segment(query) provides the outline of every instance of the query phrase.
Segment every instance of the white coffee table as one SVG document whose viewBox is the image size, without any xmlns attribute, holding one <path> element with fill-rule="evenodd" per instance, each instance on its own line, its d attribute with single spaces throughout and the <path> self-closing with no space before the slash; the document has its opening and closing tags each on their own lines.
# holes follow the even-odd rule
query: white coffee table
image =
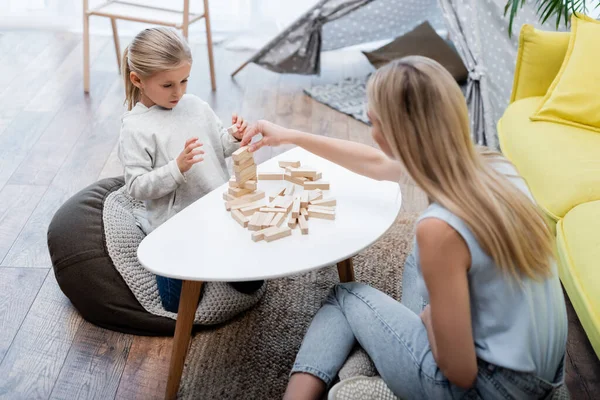
<svg viewBox="0 0 600 400">
<path fill-rule="evenodd" d="M 303 166 L 310 166 L 322 172 L 323 179 L 330 182 L 332 190 L 324 192 L 324 197 L 335 197 L 337 201 L 336 217 L 334 221 L 312 218 L 308 221 L 309 235 L 302 235 L 298 228 L 294 229 L 291 236 L 272 242 L 252 242 L 250 231 L 241 227 L 225 209 L 222 195 L 227 189 L 227 183 L 203 197 L 173 217 L 146 237 L 138 248 L 138 260 L 148 270 L 158 275 L 182 279 L 183 283 L 168 379 L 166 398 L 174 399 L 177 394 L 190 337 L 195 312 L 203 281 L 244 281 L 277 278 L 301 273 L 336 264 L 342 282 L 355 280 L 351 257 L 373 243 L 387 231 L 395 220 L 401 207 L 401 195 L 399 185 L 391 182 L 380 182 L 361 176 L 299 148 L 294 148 L 258 166 L 258 172 L 282 171 L 277 164 L 279 160 L 301 161 Z M 258 181 L 258 188 L 268 195 L 278 187 L 294 185 L 286 181 Z M 302 187 L 296 185 L 296 193 L 303 191 Z M 202 168 L 201 164 L 193 168 Z"/>
</svg>

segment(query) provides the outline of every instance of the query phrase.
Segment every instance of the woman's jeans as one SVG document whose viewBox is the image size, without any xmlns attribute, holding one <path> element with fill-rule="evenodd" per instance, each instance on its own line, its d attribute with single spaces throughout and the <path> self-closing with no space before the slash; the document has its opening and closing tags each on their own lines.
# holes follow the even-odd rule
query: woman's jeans
<svg viewBox="0 0 600 400">
<path fill-rule="evenodd" d="M 494 366 L 481 360 L 478 361 L 478 376 L 473 388 L 465 390 L 453 385 L 446 379 L 434 360 L 429 343 L 426 330 L 418 314 L 425 304 L 416 291 L 411 290 L 415 285 L 412 274 L 416 277 L 416 267 L 413 260 L 408 258 L 403 277 L 403 303 L 411 305 L 411 309 L 383 293 L 367 285 L 356 283 L 339 284 L 334 287 L 309 327 L 292 369 L 292 373 L 302 372 L 312 374 L 330 385 L 357 342 L 369 354 L 382 378 L 395 395 L 403 399 L 532 399 L 547 398 L 563 381 L 562 365 L 557 372 L 555 383 L 545 381 L 531 374 L 517 372 Z"/>
<path fill-rule="evenodd" d="M 164 309 L 177 314 L 180 300 L 182 285 L 182 281 L 178 279 L 164 277 L 157 275 L 156 278 L 158 289 L 162 304 Z M 236 282 L 229 283 L 233 288 L 242 293 L 249 294 L 253 293 L 259 289 L 263 285 L 264 281 L 260 280 L 261 281 Z"/>
</svg>

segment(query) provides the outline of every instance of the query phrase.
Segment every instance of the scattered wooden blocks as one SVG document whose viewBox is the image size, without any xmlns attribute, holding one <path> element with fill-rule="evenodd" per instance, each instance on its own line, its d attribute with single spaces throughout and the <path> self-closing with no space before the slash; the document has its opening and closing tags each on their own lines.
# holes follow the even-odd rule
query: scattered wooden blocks
<svg viewBox="0 0 600 400">
<path fill-rule="evenodd" d="M 250 219 L 248 226 L 248 229 L 252 231 L 257 231 L 261 230 L 261 218 L 262 220 L 264 214 L 259 212 L 255 212 Z"/>
<path fill-rule="evenodd" d="M 284 178 L 282 173 L 271 172 L 269 173 L 259 173 L 258 176 L 258 180 L 283 180 L 283 178 Z"/>
<path fill-rule="evenodd" d="M 301 208 L 300 212 L 300 216 L 304 216 L 307 221 L 309 219 L 309 215 L 307 209 L 305 208 Z"/>
<path fill-rule="evenodd" d="M 323 181 L 318 180 L 320 181 L 305 181 L 303 185 L 305 190 L 315 190 L 313 189 L 329 190 L 331 185 L 327 182 Z"/>
<path fill-rule="evenodd" d="M 292 177 L 303 177 L 315 180 L 319 172 L 315 170 L 309 169 L 299 168 L 295 168 L 290 171 Z"/>
<path fill-rule="evenodd" d="M 275 213 L 271 212 L 267 213 L 263 213 L 264 215 L 264 217 L 260 221 L 262 229 L 268 228 L 270 225 L 272 221 L 275 216 Z"/>
<path fill-rule="evenodd" d="M 246 228 L 248 226 L 249 220 L 247 217 L 238 210 L 232 210 L 231 214 L 234 220 L 239 223 L 242 227 Z"/>
<path fill-rule="evenodd" d="M 299 168 L 301 164 L 301 162 L 299 161 L 279 161 L 279 166 L 282 168 L 291 167 L 295 168 Z"/>
<path fill-rule="evenodd" d="M 323 194 L 321 190 L 319 189 L 315 189 L 317 190 L 313 190 L 309 191 L 309 199 L 308 197 L 309 203 L 316 201 L 322 198 L 323 196 Z"/>
<path fill-rule="evenodd" d="M 253 202 L 247 202 L 236 204 L 231 206 L 231 211 L 235 210 L 239 210 L 243 213 L 242 214 L 247 215 L 242 211 L 241 210 L 243 209 L 252 209 L 256 206 L 260 207 L 264 207 L 264 201 L 261 199 L 258 200 Z"/>
<path fill-rule="evenodd" d="M 264 234 L 264 241 L 269 242 L 286 237 L 291 235 L 291 228 L 285 226 L 283 227 L 278 227 L 272 230 L 267 230 Z"/>
<path fill-rule="evenodd" d="M 265 207 L 264 207 L 259 209 L 260 212 L 265 212 L 270 213 L 268 212 L 277 213 L 286 213 L 287 211 L 287 210 L 283 208 Z"/>
<path fill-rule="evenodd" d="M 298 218 L 298 223 L 300 227 L 301 233 L 304 235 L 308 234 L 308 225 L 304 215 L 300 215 Z"/>
<path fill-rule="evenodd" d="M 294 218 L 298 218 L 300 211 L 300 205 L 301 207 L 300 199 L 298 198 L 296 198 L 293 203 L 292 210 L 292 217 Z"/>
<path fill-rule="evenodd" d="M 226 209 L 229 210 L 233 208 L 235 206 L 241 204 L 248 204 L 256 201 L 261 199 L 265 197 L 265 195 L 263 191 L 257 191 L 242 196 L 233 200 L 226 202 Z"/>
<path fill-rule="evenodd" d="M 286 172 L 284 175 L 284 179 L 295 184 L 299 185 L 303 185 L 307 178 L 301 177 L 293 177 L 291 174 L 291 172 Z"/>
<path fill-rule="evenodd" d="M 230 187 L 228 190 L 228 193 L 236 198 L 252 192 L 252 190 L 248 189 L 238 188 L 234 188 Z"/>
<path fill-rule="evenodd" d="M 319 210 L 335 212 L 335 207 L 333 206 L 319 206 L 309 205 L 307 209 L 308 211 L 313 210 Z"/>
<path fill-rule="evenodd" d="M 329 211 L 321 209 L 316 208 L 309 208 L 308 211 L 308 215 L 312 218 L 318 218 L 322 219 L 335 220 L 335 211 Z"/>
<path fill-rule="evenodd" d="M 287 213 L 281 212 L 277 212 L 271 222 L 270 226 L 277 226 L 277 227 L 281 226 L 283 222 L 285 219 Z"/>
<path fill-rule="evenodd" d="M 286 188 L 283 194 L 283 195 L 288 196 L 294 195 L 293 194 L 295 190 L 295 186 L 293 185 L 287 188 Z"/>
<path fill-rule="evenodd" d="M 305 208 L 308 206 L 309 200 L 309 193 L 306 191 L 304 191 L 301 196 L 300 199 L 300 206 L 301 208 Z"/>
<path fill-rule="evenodd" d="M 251 216 L 262 208 L 264 207 L 264 203 L 263 205 L 262 202 L 257 202 L 242 208 L 239 210 L 246 216 Z"/>
<path fill-rule="evenodd" d="M 322 199 L 318 200 L 310 201 L 310 205 L 317 206 L 335 206 L 336 204 L 336 199 L 334 198 L 330 198 L 326 199 Z"/>
<path fill-rule="evenodd" d="M 289 228 L 294 229 L 296 227 L 298 220 L 298 218 L 291 215 L 288 221 L 288 227 L 291 227 Z"/>
<path fill-rule="evenodd" d="M 276 228 L 278 227 L 268 227 L 270 228 L 263 229 L 252 233 L 251 237 L 253 241 L 258 242 L 256 241 L 260 241 L 264 239 L 264 234 L 269 231 L 278 229 Z"/>
</svg>

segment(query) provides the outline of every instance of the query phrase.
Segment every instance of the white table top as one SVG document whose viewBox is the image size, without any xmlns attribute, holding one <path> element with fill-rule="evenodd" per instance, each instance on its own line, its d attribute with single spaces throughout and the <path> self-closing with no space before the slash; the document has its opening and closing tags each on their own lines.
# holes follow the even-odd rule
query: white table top
<svg viewBox="0 0 600 400">
<path fill-rule="evenodd" d="M 337 201 L 335 221 L 312 218 L 308 221 L 309 235 L 302 235 L 298 227 L 293 230 L 292 235 L 272 242 L 254 242 L 251 238 L 251 231 L 240 226 L 225 209 L 222 196 L 228 187 L 227 183 L 198 200 L 160 226 L 144 239 L 138 249 L 139 262 L 148 270 L 156 274 L 179 279 L 209 281 L 238 281 L 276 278 L 300 273 L 337 263 L 356 254 L 373 243 L 389 229 L 399 213 L 401 202 L 400 186 L 392 182 L 382 182 L 361 176 L 299 148 L 295 148 L 257 166 L 259 172 L 280 172 L 278 161 L 301 161 L 303 166 L 312 167 L 322 172 L 324 181 L 331 182 L 331 191 L 324 191 L 324 198 L 335 197 Z M 258 190 L 264 190 L 267 196 L 277 188 L 293 184 L 286 181 L 258 181 Z M 295 195 L 304 189 L 296 184 Z"/>
</svg>

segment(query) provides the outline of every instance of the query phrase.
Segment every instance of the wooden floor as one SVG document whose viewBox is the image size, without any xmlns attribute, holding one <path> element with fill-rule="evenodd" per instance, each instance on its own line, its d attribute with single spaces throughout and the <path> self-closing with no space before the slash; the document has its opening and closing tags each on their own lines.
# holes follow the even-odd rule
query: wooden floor
<svg viewBox="0 0 600 400">
<path fill-rule="evenodd" d="M 82 43 L 80 37 L 72 34 L 37 32 L 2 32 L 0 42 L 0 399 L 63 399 L 67 398 L 122 399 L 146 399 L 161 398 L 165 388 L 172 339 L 140 337 L 103 330 L 83 320 L 58 288 L 52 269 L 46 244 L 46 231 L 54 212 L 74 193 L 101 178 L 122 175 L 115 149 L 123 106 L 123 88 L 117 69 L 116 59 L 111 37 L 94 37 L 91 41 L 91 94 L 84 96 L 82 86 Z M 302 93 L 303 87 L 369 73 L 370 67 L 359 52 L 337 52 L 324 55 L 322 76 L 318 77 L 279 75 L 251 65 L 231 81 L 229 73 L 249 56 L 215 47 L 218 92 L 211 93 L 205 46 L 193 48 L 195 60 L 188 91 L 208 101 L 224 122 L 235 111 L 252 120 L 263 118 L 294 128 L 374 145 L 365 125 L 315 102 Z M 574 398 L 593 398 L 592 393 L 599 394 L 597 359 L 589 355 L 589 345 L 580 329 L 575 329 L 578 357 L 568 362 L 569 382 Z M 409 184 L 403 184 L 403 208 L 408 211 L 421 211 L 427 203 L 424 194 Z M 262 161 L 285 149 L 261 149 L 257 158 Z"/>
</svg>

